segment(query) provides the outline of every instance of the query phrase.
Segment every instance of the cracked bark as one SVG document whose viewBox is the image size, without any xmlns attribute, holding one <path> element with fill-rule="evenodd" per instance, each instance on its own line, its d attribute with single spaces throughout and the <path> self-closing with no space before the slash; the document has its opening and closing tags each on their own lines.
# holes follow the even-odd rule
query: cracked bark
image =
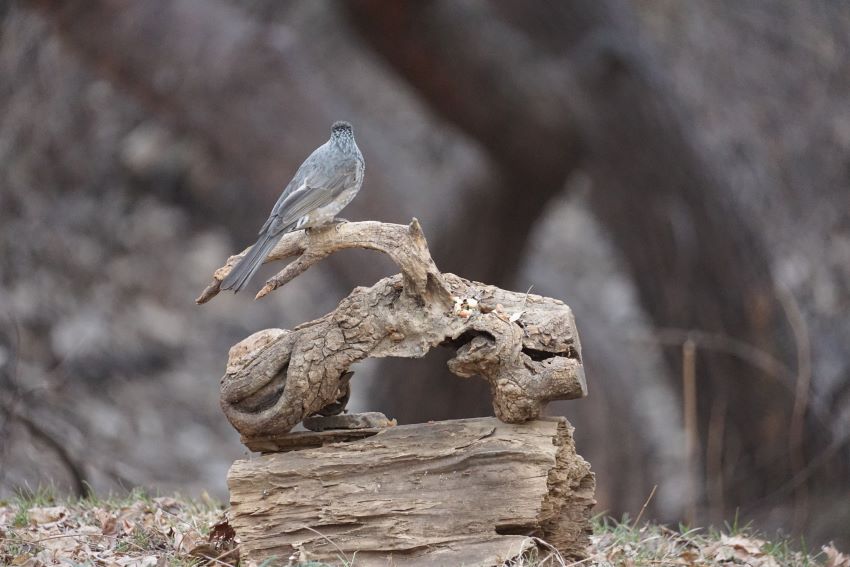
<svg viewBox="0 0 850 567">
<path fill-rule="evenodd" d="M 331 313 L 291 330 L 269 329 L 254 334 L 233 347 L 221 386 L 221 405 L 226 416 L 248 444 L 253 437 L 285 434 L 307 416 L 320 412 L 348 393 L 351 365 L 367 357 L 419 358 L 438 345 L 456 349 L 448 368 L 460 377 L 482 376 L 490 383 L 495 415 L 505 422 L 517 423 L 537 418 L 550 400 L 582 398 L 586 392 L 580 345 L 571 310 L 561 301 L 532 294 L 511 292 L 439 271 L 433 261 L 419 223 L 414 219 L 409 226 L 374 222 L 346 223 L 306 232 L 287 233 L 266 261 L 298 257 L 268 281 L 256 297 L 260 299 L 336 251 L 353 247 L 377 250 L 387 254 L 400 268 L 401 274 L 382 279 L 372 286 L 355 288 Z M 242 254 L 231 257 L 196 301 L 203 304 L 218 295 L 220 283 Z"/>
<path fill-rule="evenodd" d="M 563 418 L 549 418 L 522 424 L 505 424 L 491 417 L 392 427 L 365 439 L 235 462 L 227 476 L 232 505 L 230 522 L 241 539 L 242 558 L 259 562 L 272 557 L 331 562 L 350 561 L 358 565 L 501 565 L 512 558 L 548 553 L 534 537 L 544 539 L 570 561 L 586 558 L 595 480 L 587 462 L 576 454 L 570 424 Z"/>
</svg>

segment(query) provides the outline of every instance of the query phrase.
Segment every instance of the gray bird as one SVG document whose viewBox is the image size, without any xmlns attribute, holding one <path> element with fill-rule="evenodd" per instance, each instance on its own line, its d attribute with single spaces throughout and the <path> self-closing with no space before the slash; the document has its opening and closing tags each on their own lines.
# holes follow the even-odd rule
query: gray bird
<svg viewBox="0 0 850 567">
<path fill-rule="evenodd" d="M 222 282 L 221 289 L 241 290 L 259 268 L 266 257 L 284 234 L 298 229 L 321 226 L 333 222 L 337 214 L 351 202 L 361 188 L 365 170 L 365 162 L 354 138 L 353 128 L 348 122 L 338 121 L 332 125 L 330 139 L 316 150 L 304 161 L 277 201 L 268 219 L 260 230 L 258 239 L 249 251 L 234 267 Z"/>
</svg>

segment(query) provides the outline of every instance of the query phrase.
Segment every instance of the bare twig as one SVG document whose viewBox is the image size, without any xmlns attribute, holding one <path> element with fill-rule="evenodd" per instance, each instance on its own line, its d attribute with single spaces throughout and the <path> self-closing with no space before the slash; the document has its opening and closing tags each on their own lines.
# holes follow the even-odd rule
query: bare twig
<svg viewBox="0 0 850 567">
<path fill-rule="evenodd" d="M 10 351 L 8 355 L 8 360 L 0 369 L 0 380 L 5 379 L 0 383 L 0 387 L 9 392 L 8 401 L 9 407 L 15 407 L 21 397 L 20 386 L 17 379 L 18 354 L 20 342 L 20 330 L 13 312 L 8 313 L 9 325 L 14 332 L 14 340 L 10 342 Z M 4 410 L 0 424 L 0 438 L 9 440 L 9 427 L 12 421 L 11 412 L 3 406 L 0 406 Z M 9 443 L 1 443 L 0 448 L 0 461 L 6 462 Z M 0 467 L 0 483 L 5 479 L 6 467 Z"/>
<path fill-rule="evenodd" d="M 791 292 L 782 287 L 777 287 L 777 296 L 794 335 L 796 351 L 797 369 L 795 383 L 794 400 L 788 441 L 791 465 L 794 476 L 798 476 L 806 465 L 803 444 L 806 414 L 808 409 L 812 375 L 811 346 L 807 324 L 798 303 Z M 794 497 L 793 531 L 798 534 L 805 522 L 808 506 L 808 484 L 804 481 L 795 487 Z"/>
<path fill-rule="evenodd" d="M 685 431 L 685 451 L 688 472 L 690 493 L 686 514 L 688 525 L 694 525 L 696 517 L 698 475 L 697 469 L 699 438 L 697 415 L 696 355 L 696 347 L 694 341 L 687 339 L 682 346 L 683 365 L 682 369 L 683 391 L 683 407 Z"/>
<path fill-rule="evenodd" d="M 224 552 L 217 556 L 213 557 L 202 555 L 204 559 L 226 567 L 236 567 L 239 563 L 230 563 L 223 560 L 223 558 L 227 556 L 238 552 L 239 548 L 238 545 L 233 548 Z"/>
<path fill-rule="evenodd" d="M 634 522 L 634 527 L 639 527 L 639 523 L 645 511 L 655 494 L 658 486 L 656 483 L 653 487 L 648 497 L 642 506 Z"/>
<path fill-rule="evenodd" d="M 699 349 L 725 353 L 745 361 L 761 371 L 767 376 L 774 378 L 781 385 L 793 393 L 794 389 L 791 385 L 797 383 L 797 373 L 793 371 L 785 364 L 768 352 L 746 342 L 724 334 L 707 332 L 697 329 L 658 328 L 649 333 L 638 333 L 632 335 L 636 341 L 679 347 L 687 340 L 692 340 Z M 829 409 L 810 403 L 809 410 L 816 419 L 826 428 L 830 428 L 831 419 Z"/>
<path fill-rule="evenodd" d="M 559 550 L 549 543 L 542 539 L 538 537 L 532 537 L 530 538 L 538 544 L 538 545 L 547 549 L 551 552 L 549 557 L 554 557 L 556 560 L 558 565 L 562 567 L 567 567 L 567 566 L 563 557 Z M 545 563 L 542 561 L 541 565 Z"/>
<path fill-rule="evenodd" d="M 713 517 L 712 521 L 716 524 L 722 523 L 724 510 L 723 493 L 724 482 L 722 465 L 723 461 L 723 451 L 726 421 L 727 402 L 725 393 L 713 402 L 709 419 L 709 429 L 707 438 L 706 457 L 706 464 L 707 494 L 709 502 L 709 507 Z"/>
</svg>

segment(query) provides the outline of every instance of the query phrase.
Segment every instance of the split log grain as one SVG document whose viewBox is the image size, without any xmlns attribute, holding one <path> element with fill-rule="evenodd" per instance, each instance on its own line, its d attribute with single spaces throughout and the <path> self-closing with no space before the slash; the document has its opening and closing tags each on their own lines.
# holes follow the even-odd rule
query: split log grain
<svg viewBox="0 0 850 567">
<path fill-rule="evenodd" d="M 292 556 L 299 561 L 315 560 L 335 564 L 352 562 L 356 565 L 469 566 L 502 565 L 505 561 L 539 551 L 542 539 L 558 549 L 565 559 L 574 560 L 586 557 L 595 482 L 587 462 L 575 453 L 571 426 L 564 418 L 549 418 L 511 425 L 490 417 L 385 428 L 368 438 L 234 462 L 228 476 L 231 501 L 231 523 L 242 543 L 242 558 L 259 562 L 273 557 L 284 563 Z M 297 435 L 321 435 L 303 431 Z"/>
</svg>

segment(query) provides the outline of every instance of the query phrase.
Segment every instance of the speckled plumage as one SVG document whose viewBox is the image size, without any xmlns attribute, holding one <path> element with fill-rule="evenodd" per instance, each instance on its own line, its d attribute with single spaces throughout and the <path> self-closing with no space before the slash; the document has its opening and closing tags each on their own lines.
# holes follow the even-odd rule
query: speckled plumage
<svg viewBox="0 0 850 567">
<path fill-rule="evenodd" d="M 302 163 L 274 206 L 268 219 L 260 230 L 258 240 L 222 282 L 221 289 L 241 290 L 259 268 L 265 258 L 284 234 L 297 229 L 320 226 L 332 222 L 337 214 L 356 196 L 362 184 L 365 170 L 365 163 L 355 140 L 352 126 L 346 122 L 335 122 L 332 127 L 330 139 L 316 150 Z"/>
</svg>

